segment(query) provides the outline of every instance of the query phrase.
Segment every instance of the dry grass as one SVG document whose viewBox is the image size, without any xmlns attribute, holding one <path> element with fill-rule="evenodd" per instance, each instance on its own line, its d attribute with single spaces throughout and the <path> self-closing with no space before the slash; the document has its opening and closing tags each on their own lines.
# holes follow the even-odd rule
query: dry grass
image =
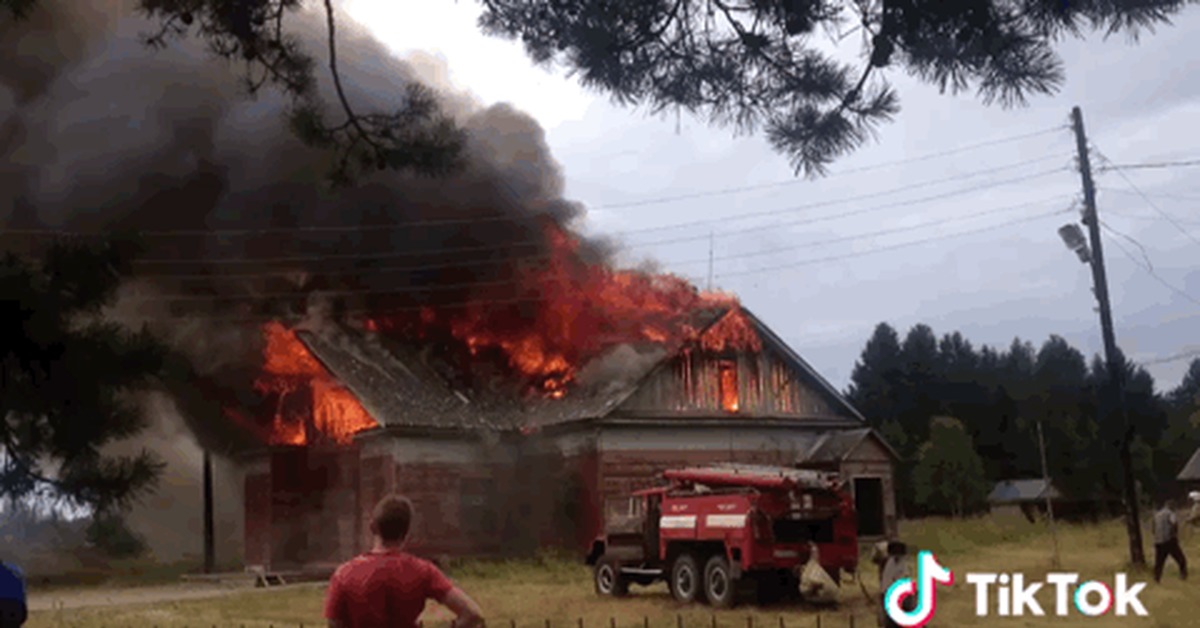
<svg viewBox="0 0 1200 628">
<path fill-rule="evenodd" d="M 635 590 L 633 597 L 620 600 L 600 598 L 592 592 L 589 572 L 582 566 L 561 558 L 545 557 L 541 560 L 516 563 L 469 563 L 452 566 L 451 573 L 487 610 L 491 626 L 542 627 L 548 619 L 556 627 L 579 626 L 627 626 L 701 626 L 743 627 L 752 619 L 754 627 L 780 626 L 817 627 L 817 610 L 803 607 L 743 608 L 714 614 L 704 607 L 682 607 L 672 602 L 663 586 Z M 276 591 L 253 591 L 215 599 L 115 608 L 36 613 L 28 625 L 35 628 L 50 626 L 107 627 L 124 626 L 320 626 L 323 586 L 305 586 Z M 1044 529 L 1024 522 L 983 519 L 971 521 L 927 521 L 906 523 L 903 536 L 918 549 L 930 549 L 960 578 L 964 571 L 1019 571 L 1034 579 L 1052 570 L 1050 538 Z M 1094 619 L 1073 615 L 1068 617 L 978 618 L 974 616 L 974 589 L 964 584 L 939 591 L 938 612 L 930 626 L 944 627 L 963 626 L 1129 626 L 1165 627 L 1200 625 L 1200 598 L 1180 579 L 1172 563 L 1162 585 L 1149 584 L 1141 598 L 1151 617 L 1109 617 Z M 1080 572 L 1081 576 L 1110 582 L 1115 571 L 1126 570 L 1127 548 L 1119 521 L 1096 526 L 1059 526 L 1060 571 Z M 844 587 L 844 605 L 837 611 L 821 611 L 822 628 L 839 628 L 853 625 L 861 628 L 875 625 L 875 609 L 867 603 L 856 583 Z M 431 603 L 426 622 L 444 626 L 449 617 Z M 1185 551 L 1200 557 L 1200 538 L 1184 537 Z M 1043 607 L 1053 614 L 1052 592 L 1044 592 L 1040 597 Z M 867 574 L 868 591 L 875 594 L 874 573 Z M 1132 575 L 1132 580 L 1151 579 L 1145 573 Z"/>
</svg>

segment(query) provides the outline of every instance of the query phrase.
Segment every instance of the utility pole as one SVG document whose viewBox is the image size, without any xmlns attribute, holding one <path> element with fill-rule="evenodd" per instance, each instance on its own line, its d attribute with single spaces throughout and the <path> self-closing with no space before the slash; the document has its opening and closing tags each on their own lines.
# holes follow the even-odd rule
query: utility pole
<svg viewBox="0 0 1200 628">
<path fill-rule="evenodd" d="M 204 573 L 209 574 L 213 573 L 215 560 L 213 500 L 212 463 L 210 454 L 207 449 L 203 453 L 203 490 L 204 544 L 203 548 L 204 554 Z"/>
<path fill-rule="evenodd" d="M 1053 560 L 1053 567 L 1058 569 L 1060 561 L 1059 549 L 1057 537 L 1051 493 L 1052 486 L 1046 459 L 1046 452 L 1043 434 L 1042 423 L 1040 419 L 1037 424 L 1038 439 L 1044 483 L 1045 499 L 1054 549 Z"/>
<path fill-rule="evenodd" d="M 1126 407 L 1122 365 L 1117 363 L 1117 348 L 1115 340 L 1095 196 L 1087 143 L 1080 107 L 1073 107 L 1072 118 L 1084 195 L 1084 224 L 1088 227 L 1091 253 L 1091 264 L 1095 294 L 1098 301 L 1106 359 L 1110 379 L 1116 391 L 1118 410 L 1122 422 L 1123 434 L 1119 449 L 1119 458 L 1123 469 L 1125 510 L 1129 541 L 1131 563 L 1136 566 L 1145 566 L 1136 488 L 1132 467 L 1131 444 L 1133 429 Z"/>
</svg>

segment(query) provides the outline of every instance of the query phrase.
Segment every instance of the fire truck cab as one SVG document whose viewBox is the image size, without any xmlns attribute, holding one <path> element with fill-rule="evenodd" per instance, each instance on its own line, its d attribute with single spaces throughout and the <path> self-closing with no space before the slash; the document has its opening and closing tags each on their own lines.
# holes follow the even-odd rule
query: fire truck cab
<svg viewBox="0 0 1200 628">
<path fill-rule="evenodd" d="M 595 589 L 600 595 L 625 596 L 631 584 L 648 586 L 665 579 L 673 596 L 681 602 L 702 601 L 723 609 L 735 605 L 749 589 L 764 603 L 799 594 L 799 574 L 815 547 L 819 563 L 839 584 L 842 570 L 854 571 L 858 561 L 857 529 L 853 503 L 834 474 L 780 467 L 726 464 L 664 471 L 665 485 L 637 492 L 607 504 L 604 533 L 594 541 L 585 562 L 593 567 Z"/>
</svg>

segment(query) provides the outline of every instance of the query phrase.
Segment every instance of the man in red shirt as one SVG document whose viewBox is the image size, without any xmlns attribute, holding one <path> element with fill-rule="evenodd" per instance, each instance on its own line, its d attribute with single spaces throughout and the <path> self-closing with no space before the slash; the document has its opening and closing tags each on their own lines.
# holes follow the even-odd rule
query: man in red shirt
<svg viewBox="0 0 1200 628">
<path fill-rule="evenodd" d="M 475 628 L 483 625 L 480 607 L 431 563 L 402 551 L 411 523 L 413 510 L 410 500 L 393 494 L 381 500 L 374 509 L 370 528 L 374 539 L 374 549 L 341 565 L 330 580 L 324 612 L 330 628 L 415 628 L 428 599 L 432 599 L 456 613 L 454 628 Z"/>
</svg>

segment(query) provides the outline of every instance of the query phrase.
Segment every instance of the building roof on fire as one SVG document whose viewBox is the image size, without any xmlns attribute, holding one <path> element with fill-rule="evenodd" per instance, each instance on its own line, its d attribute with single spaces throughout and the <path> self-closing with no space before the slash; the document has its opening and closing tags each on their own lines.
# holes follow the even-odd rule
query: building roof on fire
<svg viewBox="0 0 1200 628">
<path fill-rule="evenodd" d="M 297 330 L 297 336 L 334 377 L 355 395 L 365 408 L 384 428 L 472 429 L 537 429 L 582 421 L 605 419 L 635 394 L 656 371 L 666 367 L 690 345 L 684 344 L 664 349 L 661 345 L 627 346 L 618 349 L 634 354 L 634 359 L 621 360 L 618 374 L 599 370 L 590 383 L 562 399 L 544 399 L 525 404 L 501 406 L 459 390 L 439 374 L 414 350 L 382 341 L 372 334 L 337 325 L 324 325 L 319 329 Z M 751 312 L 741 309 L 763 342 L 764 348 L 774 353 L 838 408 L 850 422 L 866 426 L 864 417 L 824 378 Z M 816 440 L 808 458 L 846 455 L 873 432 L 868 429 L 856 429 L 834 439 Z M 702 335 L 725 317 L 729 310 L 722 307 L 697 312 L 692 324 Z M 579 379 L 588 380 L 586 364 Z M 603 362 L 604 356 L 592 362 Z M 884 443 L 890 454 L 895 453 Z"/>
<path fill-rule="evenodd" d="M 385 347 L 374 337 L 330 325 L 320 330 L 297 330 L 297 336 L 330 373 L 342 383 L 383 427 L 472 428 L 494 427 L 485 413 L 477 412 L 466 397 L 452 388 L 447 382 L 415 356 L 398 347 Z"/>
</svg>

